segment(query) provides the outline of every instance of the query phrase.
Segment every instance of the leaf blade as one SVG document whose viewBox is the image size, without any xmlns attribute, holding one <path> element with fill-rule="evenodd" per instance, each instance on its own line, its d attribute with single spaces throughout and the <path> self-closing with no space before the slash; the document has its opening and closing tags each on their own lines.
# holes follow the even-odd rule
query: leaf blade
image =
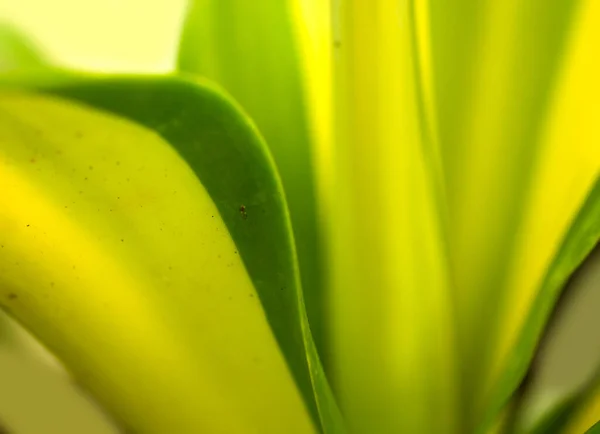
<svg viewBox="0 0 600 434">
<path fill-rule="evenodd" d="M 182 35 L 178 63 L 179 70 L 207 77 L 222 86 L 243 106 L 264 136 L 278 168 L 288 202 L 300 267 L 302 283 L 308 318 L 318 351 L 326 363 L 327 356 L 325 312 L 325 268 L 319 218 L 323 218 L 318 202 L 318 194 L 315 175 L 315 141 L 317 137 L 309 116 L 315 112 L 306 110 L 310 98 L 304 74 L 302 54 L 294 25 L 296 0 L 289 1 L 271 0 L 253 3 L 242 0 L 197 0 L 192 3 Z M 326 121 L 319 125 L 322 135 L 327 136 Z M 321 114 L 327 115 L 326 108 Z"/>
<path fill-rule="evenodd" d="M 199 104 L 194 96 L 196 80 L 183 78 L 122 78 L 100 80 L 83 80 L 79 83 L 49 86 L 49 91 L 93 105 L 132 119 L 157 131 L 182 155 L 210 194 L 232 236 L 259 295 L 271 327 L 315 421 L 320 420 L 324 432 L 343 432 L 343 422 L 313 342 L 306 314 L 291 229 L 281 185 L 264 143 L 259 139 L 251 143 L 242 141 L 237 148 L 220 147 L 215 141 L 213 127 L 219 114 L 213 111 L 207 112 L 207 101 Z M 219 126 L 225 138 L 228 130 L 256 130 L 248 120 L 227 126 Z M 228 112 L 234 105 L 227 97 L 215 92 L 215 97 L 227 100 L 229 105 L 223 107 Z M 223 179 L 223 173 L 234 173 L 233 183 Z M 204 117 L 200 120 L 197 113 L 202 113 Z M 176 105 L 172 100 L 173 96 L 178 100 Z"/>
<path fill-rule="evenodd" d="M 4 197 L 5 213 L 2 234 L 6 245 L 15 246 L 10 254 L 5 247 L 2 264 L 8 269 L 11 256 L 26 258 L 37 237 L 61 235 L 62 242 L 52 241 L 42 244 L 56 263 L 56 271 L 44 273 L 54 279 L 46 283 L 49 288 L 71 288 L 71 293 L 58 292 L 56 305 L 40 298 L 46 286 L 31 285 L 38 295 L 26 291 L 15 274 L 4 274 L 3 279 L 11 292 L 4 294 L 3 303 L 67 361 L 76 374 L 121 420 L 145 432 L 164 432 L 174 428 L 180 432 L 214 431 L 245 432 L 251 425 L 275 432 L 290 428 L 288 416 L 299 422 L 292 427 L 300 432 L 312 432 L 306 413 L 286 410 L 289 397 L 274 405 L 284 411 L 280 419 L 260 403 L 287 389 L 292 397 L 297 393 L 293 379 L 272 381 L 259 371 L 276 367 L 279 350 L 255 298 L 253 288 L 242 263 L 215 206 L 191 170 L 161 138 L 136 125 L 132 134 L 143 134 L 146 152 L 142 155 L 127 143 L 139 143 L 131 136 L 120 137 L 111 132 L 127 130 L 123 118 L 103 124 L 100 142 L 90 147 L 74 147 L 88 135 L 98 138 L 86 122 L 90 109 L 78 111 L 50 96 L 36 96 L 14 101 L 4 95 L 3 120 L 17 126 L 2 130 L 16 139 L 24 134 L 35 142 L 37 128 L 50 137 L 39 154 L 29 155 L 39 145 L 12 148 L 11 160 L 21 162 L 18 172 L 9 164 L 3 164 L 4 185 L 14 185 Z M 230 122 L 240 124 L 239 130 L 227 130 L 229 141 L 257 144 L 257 139 L 237 111 L 211 89 L 198 87 L 192 98 L 203 99 Z M 204 296 L 202 291 L 188 292 L 197 280 L 195 260 L 204 258 L 205 285 L 217 282 L 232 291 L 233 300 L 221 299 L 227 293 Z M 68 334 L 60 317 L 44 308 L 44 302 L 67 311 L 70 325 L 85 332 Z M 88 231 L 77 227 L 84 221 L 97 228 L 110 223 L 112 229 L 97 230 L 106 235 L 100 245 Z M 90 300 L 82 299 L 69 278 L 81 278 L 92 291 Z M 182 252 L 212 240 L 211 253 L 192 255 L 186 260 Z M 95 196 L 87 201 L 75 189 L 93 180 L 94 173 L 101 177 L 89 189 Z M 235 338 L 238 321 L 252 335 L 267 337 L 267 341 Z M 162 394 L 143 394 L 132 400 L 129 394 L 139 392 L 156 383 Z M 37 224 L 13 225 L 28 215 L 45 216 Z M 110 292 L 99 288 L 100 274 L 113 277 Z M 199 365 L 213 372 L 214 378 L 207 383 L 198 376 Z M 107 317 L 96 315 L 103 302 L 116 311 Z M 99 149 L 120 159 L 107 161 L 92 153 Z M 211 346 L 211 340 L 220 336 L 232 346 Z M 165 293 L 147 293 L 145 286 L 169 288 Z M 73 201 L 56 207 L 56 200 L 63 200 L 67 191 Z M 229 382 L 241 382 L 227 392 L 220 387 Z M 263 386 L 246 388 L 242 384 L 255 381 L 261 381 Z M 205 359 L 203 347 L 220 354 Z M 289 372 L 282 357 L 282 365 L 271 373 Z M 6 113 L 16 113 L 21 121 L 10 121 Z M 60 160 L 62 154 L 50 152 L 56 145 L 68 161 Z M 50 259 L 39 258 L 31 265 L 43 265 Z M 147 178 L 137 179 L 133 168 L 144 173 Z M 81 219 L 64 219 L 70 211 Z M 127 342 L 138 349 L 135 352 L 122 346 Z M 178 218 L 190 215 L 183 228 Z M 208 334 L 195 334 L 193 330 L 213 330 Z M 211 307 L 224 316 L 217 321 Z M 93 218 L 97 205 L 102 218 Z M 161 310 L 164 324 L 155 321 Z M 121 260 L 133 267 L 125 272 Z M 233 322 L 216 325 L 229 316 Z M 102 133 L 113 139 L 102 142 Z M 230 361 L 217 368 L 218 360 Z M 178 367 L 172 372 L 165 370 L 170 365 Z M 74 171 L 64 169 L 75 162 Z M 95 372 L 104 372 L 100 382 Z M 155 346 L 164 350 L 158 357 Z M 106 249 L 117 254 L 111 259 Z M 206 230 L 216 226 L 212 236 Z M 175 275 L 169 267 L 180 268 Z M 54 186 L 53 179 L 64 179 Z M 197 404 L 197 393 L 204 398 Z M 147 185 L 157 178 L 162 182 Z M 92 155 L 75 156 L 88 151 Z M 215 326 L 205 327 L 216 319 Z M 127 234 L 117 239 L 119 232 Z"/>
<path fill-rule="evenodd" d="M 597 177 L 593 187 L 564 238 L 560 247 L 546 273 L 538 295 L 529 311 L 527 318 L 504 369 L 493 390 L 493 397 L 486 417 L 487 422 L 482 425 L 482 432 L 493 417 L 502 407 L 522 379 L 531 360 L 541 334 L 561 290 L 566 281 L 592 250 L 600 238 L 600 177 Z"/>
<path fill-rule="evenodd" d="M 427 132 L 426 110 L 420 106 L 421 86 L 418 77 L 418 46 L 415 42 L 415 12 L 411 2 L 381 1 L 364 2 L 350 0 L 339 3 L 339 38 L 334 69 L 336 88 L 334 103 L 335 115 L 334 175 L 332 217 L 333 223 L 330 237 L 334 303 L 331 310 L 339 396 L 352 429 L 361 432 L 393 433 L 398 432 L 457 432 L 460 426 L 455 378 L 454 327 L 450 300 L 451 290 L 444 248 L 444 229 L 441 223 L 435 161 Z"/>
</svg>

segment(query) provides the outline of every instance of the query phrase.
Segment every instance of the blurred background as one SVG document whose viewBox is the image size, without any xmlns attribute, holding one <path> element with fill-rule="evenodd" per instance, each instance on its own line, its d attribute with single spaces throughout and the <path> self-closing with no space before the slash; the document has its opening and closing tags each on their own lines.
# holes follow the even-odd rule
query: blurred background
<svg viewBox="0 0 600 434">
<path fill-rule="evenodd" d="M 106 72 L 167 72 L 173 69 L 180 27 L 186 10 L 186 0 L 0 0 L 0 26 L 9 26 L 27 35 L 42 51 L 50 62 L 72 68 Z M 27 434 L 68 434 L 73 433 L 106 434 L 119 432 L 85 394 L 73 383 L 57 361 L 27 333 L 0 311 L 0 433 Z M 594 253 L 571 281 L 550 334 L 542 346 L 525 400 L 531 411 L 521 422 L 524 426 L 567 394 L 585 383 L 597 368 L 600 356 L 600 248 Z"/>
<path fill-rule="evenodd" d="M 106 72 L 124 71 L 131 72 L 166 72 L 173 68 L 180 26 L 185 12 L 187 2 L 183 0 L 55 0 L 0 0 L 0 22 L 11 24 L 30 38 L 51 60 L 66 66 Z"/>
</svg>

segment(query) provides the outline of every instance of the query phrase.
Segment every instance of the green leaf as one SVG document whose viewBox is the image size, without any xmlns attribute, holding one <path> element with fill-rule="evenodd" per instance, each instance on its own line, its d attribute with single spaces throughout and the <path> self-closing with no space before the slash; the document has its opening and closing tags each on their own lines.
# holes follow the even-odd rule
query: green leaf
<svg viewBox="0 0 600 434">
<path fill-rule="evenodd" d="M 43 56 L 31 41 L 13 27 L 7 24 L 0 23 L 0 73 L 26 72 L 44 67 L 47 63 Z"/>
<path fill-rule="evenodd" d="M 527 434 L 561 434 L 563 429 L 567 423 L 570 416 L 577 407 L 578 401 L 575 397 L 572 396 L 557 405 L 544 416 Z"/>
<path fill-rule="evenodd" d="M 479 431 L 484 433 L 494 417 L 505 404 L 522 379 L 532 359 L 538 341 L 547 322 L 553 307 L 561 291 L 567 280 L 592 250 L 600 238 L 600 177 L 598 177 L 592 189 L 573 222 L 550 266 L 547 271 L 540 289 L 530 310 L 506 366 L 494 387 L 491 402 L 484 423 Z"/>
<path fill-rule="evenodd" d="M 231 115 L 237 109 L 234 104 L 204 80 L 199 87 L 196 81 L 178 78 L 137 78 L 90 80 L 50 87 L 50 91 L 129 118 L 156 131 L 175 148 L 195 173 L 215 203 L 238 249 L 261 300 L 270 325 L 313 417 L 320 421 L 325 432 L 342 432 L 342 421 L 313 343 L 305 312 L 304 303 L 287 209 L 279 180 L 268 152 L 261 140 L 231 141 L 231 135 L 255 129 L 248 121 Z"/>
<path fill-rule="evenodd" d="M 305 77 L 308 73 L 303 67 L 298 36 L 303 30 L 295 27 L 293 6 L 297 1 L 268 0 L 257 2 L 242 0 L 197 0 L 192 2 L 182 36 L 179 57 L 179 70 L 202 75 L 222 85 L 246 110 L 266 139 L 280 174 L 288 203 L 297 247 L 300 272 L 310 326 L 320 354 L 327 359 L 324 314 L 324 254 L 320 237 L 320 226 L 317 220 L 317 188 L 315 182 L 315 127 L 311 128 L 307 105 L 309 98 Z"/>
<path fill-rule="evenodd" d="M 426 42 L 431 46 L 432 79 L 435 104 L 434 116 L 443 163 L 449 210 L 448 229 L 452 278 L 456 285 L 456 301 L 463 395 L 463 414 L 473 429 L 479 424 L 488 404 L 490 384 L 498 382 L 499 366 L 507 362 L 515 336 L 519 333 L 552 255 L 582 199 L 588 192 L 599 161 L 593 150 L 598 139 L 597 128 L 587 115 L 598 110 L 595 78 L 599 68 L 589 59 L 597 45 L 597 33 L 590 26 L 597 26 L 597 6 L 588 1 L 556 0 L 551 6 L 544 0 L 521 2 L 462 0 L 423 1 L 429 5 L 429 23 Z M 547 176 L 539 177 L 554 147 L 563 147 L 565 164 L 547 165 Z M 587 152 L 587 160 L 572 162 Z"/>
<path fill-rule="evenodd" d="M 596 432 L 598 429 L 597 422 L 600 421 L 600 369 L 597 369 L 592 379 L 573 396 L 574 405 L 570 412 L 567 413 L 560 432 L 562 434 L 578 434 L 584 432 Z"/>
<path fill-rule="evenodd" d="M 174 78 L 84 79 L 75 84 L 46 88 L 50 92 L 119 109 L 123 116 L 136 117 L 137 123 L 60 98 L 4 91 L 1 97 L 0 174 L 4 188 L 0 201 L 0 284 L 0 304 L 57 354 L 75 376 L 120 422 L 137 432 L 171 432 L 312 432 L 311 422 L 296 385 L 311 379 L 298 368 L 306 359 L 301 351 L 307 337 L 287 217 L 282 192 L 263 144 L 250 123 L 229 100 L 208 85 Z M 285 353 L 284 359 L 270 327 L 289 318 L 290 338 L 275 333 Z M 274 302 L 281 313 L 274 318 Z M 246 206 L 247 219 L 239 209 Z M 151 124 L 154 131 L 139 124 Z"/>
<path fill-rule="evenodd" d="M 46 65 L 46 61 L 35 45 L 13 26 L 7 23 L 0 22 L 0 73 L 5 74 L 22 73 L 40 69 Z M 0 317 L 0 341 L 4 340 L 6 331 Z"/>
<path fill-rule="evenodd" d="M 600 419 L 598 422 L 597 421 L 593 427 L 591 427 L 587 432 L 586 430 L 586 434 L 599 434 L 600 432 Z"/>
<path fill-rule="evenodd" d="M 338 36 L 335 60 L 335 94 L 336 138 L 332 162 L 334 177 L 330 239 L 333 281 L 331 311 L 336 375 L 336 390 L 352 432 L 401 433 L 460 433 L 459 399 L 451 295 L 452 288 L 446 256 L 438 177 L 428 123 L 424 116 L 422 88 L 420 84 L 413 2 L 348 0 L 340 3 Z"/>
<path fill-rule="evenodd" d="M 505 2 L 467 0 L 416 1 L 424 10 L 419 40 L 429 67 L 422 76 L 426 88 L 431 87 L 431 120 L 442 160 L 448 215 L 446 229 L 448 238 L 451 279 L 454 283 L 463 413 L 466 431 L 479 427 L 485 414 L 499 411 L 496 403 L 489 409 L 504 370 L 509 369 L 515 346 L 541 290 L 542 281 L 565 234 L 600 171 L 599 130 L 593 114 L 599 111 L 600 88 L 595 78 L 600 71 L 594 56 L 600 36 L 597 25 L 599 13 L 598 2 L 558 0 L 550 8 L 547 1 Z M 512 390 L 505 390 L 504 402 L 518 384 L 519 379 L 510 382 Z"/>
<path fill-rule="evenodd" d="M 595 374 L 588 383 L 562 401 L 548 412 L 542 418 L 531 430 L 527 431 L 528 434 L 579 434 L 587 431 L 596 421 L 600 419 L 600 371 L 597 370 Z"/>
<path fill-rule="evenodd" d="M 518 396 L 510 401 L 520 401 L 512 418 L 514 429 L 520 433 L 526 432 L 551 410 L 559 417 L 561 412 L 568 414 L 568 410 L 560 410 L 567 407 L 569 402 L 575 402 L 574 396 L 581 395 L 593 381 L 600 365 L 600 349 L 597 345 L 600 320 L 597 314 L 600 297 L 600 244 L 598 244 L 584 262 L 570 278 L 554 307 L 541 338 L 536 346 L 535 357 L 524 381 L 519 387 Z M 560 424 L 555 424 L 555 431 L 560 428 Z"/>
</svg>

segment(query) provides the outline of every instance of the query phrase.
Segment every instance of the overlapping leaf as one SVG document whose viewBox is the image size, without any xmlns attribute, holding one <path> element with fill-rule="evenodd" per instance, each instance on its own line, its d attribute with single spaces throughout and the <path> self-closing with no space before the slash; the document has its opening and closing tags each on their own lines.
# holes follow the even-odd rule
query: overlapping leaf
<svg viewBox="0 0 600 434">
<path fill-rule="evenodd" d="M 340 4 L 335 73 L 337 87 L 335 96 L 336 142 L 333 157 L 335 179 L 332 212 L 331 252 L 334 280 L 332 314 L 336 374 L 341 402 L 353 430 L 358 432 L 399 433 L 459 433 L 458 404 L 451 297 L 435 173 L 427 121 L 423 116 L 418 57 L 415 44 L 414 11 L 408 2 L 387 1 L 369 2 L 349 0 Z"/>
<path fill-rule="evenodd" d="M 593 1 L 505 2 L 463 0 L 458 2 L 424 2 L 430 5 L 429 24 L 425 39 L 430 41 L 436 137 L 442 157 L 448 207 L 448 234 L 452 275 L 456 288 L 457 319 L 461 364 L 463 415 L 467 423 L 466 429 L 475 429 L 486 411 L 490 417 L 500 411 L 496 403 L 488 407 L 501 393 L 505 403 L 523 376 L 542 328 L 531 321 L 536 302 L 551 306 L 564 280 L 583 259 L 591 247 L 588 243 L 553 267 L 562 269 L 562 277 L 553 283 L 557 290 L 545 290 L 543 282 L 567 232 L 599 172 L 600 164 L 598 128 L 591 115 L 598 112 L 597 64 L 593 52 L 598 40 L 598 3 Z M 516 342 L 521 333 L 532 334 L 528 344 L 517 348 Z M 512 380 L 498 380 L 507 371 L 513 371 Z"/>
<path fill-rule="evenodd" d="M 298 254 L 301 277 L 310 325 L 320 354 L 326 356 L 324 310 L 325 295 L 324 288 L 324 255 L 321 237 L 321 226 L 317 220 L 318 214 L 314 143 L 328 126 L 322 122 L 311 127 L 311 122 L 321 121 L 310 117 L 316 112 L 327 118 L 327 113 L 306 105 L 309 101 L 316 102 L 316 98 L 310 98 L 306 77 L 310 77 L 297 38 L 304 30 L 301 22 L 295 26 L 293 5 L 298 5 L 297 1 L 265 0 L 257 2 L 242 0 L 196 0 L 192 2 L 182 37 L 179 58 L 179 69 L 206 77 L 220 84 L 244 107 L 265 138 L 279 171 L 288 201 Z M 328 91 L 326 86 L 320 90 Z"/>
<path fill-rule="evenodd" d="M 174 148 L 156 134 L 125 120 L 50 97 L 4 93 L 2 99 L 3 164 L 2 265 L 3 306 L 35 333 L 67 364 L 74 374 L 119 419 L 133 429 L 148 432 L 197 432 L 201 430 L 233 432 L 311 431 L 311 423 L 261 306 L 283 293 L 289 292 L 292 305 L 280 304 L 300 318 L 299 299 L 296 291 L 293 247 L 289 239 L 283 198 L 263 146 L 246 119 L 218 92 L 206 86 L 173 79 L 131 79 L 61 88 L 60 93 L 108 96 L 111 87 L 116 104 L 136 101 L 140 120 L 155 121 L 153 126 L 179 145 Z M 284 236 L 274 258 L 285 264 L 268 263 L 265 255 L 253 256 L 259 265 L 247 265 L 253 279 L 245 274 L 250 242 L 263 223 L 270 219 L 269 230 Z M 214 167 L 210 176 L 199 179 L 190 166 Z M 266 286 L 256 279 L 256 268 L 273 276 Z M 204 154 L 209 147 L 228 151 Z M 242 165 L 245 156 L 256 164 Z M 233 195 L 214 196 L 221 190 Z M 161 104 L 149 104 L 155 96 Z M 239 210 L 244 204 L 248 218 Z M 187 164 L 176 151 L 192 162 Z"/>
<path fill-rule="evenodd" d="M 125 116 L 159 132 L 179 152 L 194 171 L 211 196 L 220 212 L 242 257 L 262 302 L 269 322 L 315 420 L 320 418 L 324 432 L 341 432 L 342 422 L 314 346 L 305 312 L 301 286 L 285 203 L 276 172 L 265 148 L 257 142 L 252 147 L 245 142 L 231 142 L 227 147 L 221 144 L 242 127 L 233 121 L 225 124 L 218 106 L 209 100 L 196 97 L 197 89 L 190 81 L 173 79 L 169 80 L 138 79 L 91 81 L 52 87 L 52 91 Z M 223 105 L 221 110 L 232 110 L 227 106 Z M 215 93 L 213 98 L 223 98 Z"/>
</svg>

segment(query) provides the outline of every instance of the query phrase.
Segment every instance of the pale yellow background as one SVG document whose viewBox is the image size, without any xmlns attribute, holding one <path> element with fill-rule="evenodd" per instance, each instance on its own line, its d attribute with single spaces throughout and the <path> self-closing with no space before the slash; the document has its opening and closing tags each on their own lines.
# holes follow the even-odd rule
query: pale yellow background
<svg viewBox="0 0 600 434">
<path fill-rule="evenodd" d="M 0 0 L 0 20 L 11 22 L 29 34 L 54 59 L 67 66 L 106 71 L 167 71 L 173 68 L 179 30 L 186 6 L 186 0 Z"/>
</svg>

